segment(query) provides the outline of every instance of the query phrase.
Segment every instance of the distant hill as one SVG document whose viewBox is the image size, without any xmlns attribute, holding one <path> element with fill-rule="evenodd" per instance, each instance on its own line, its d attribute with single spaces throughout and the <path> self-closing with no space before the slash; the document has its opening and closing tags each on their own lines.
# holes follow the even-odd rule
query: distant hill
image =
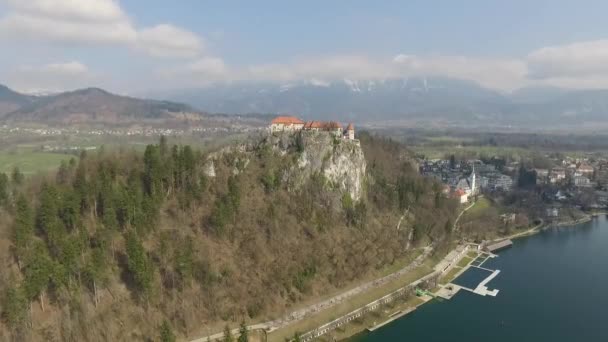
<svg viewBox="0 0 608 342">
<path fill-rule="evenodd" d="M 14 91 L 5 86 L 0 85 L 0 119 L 2 119 L 5 115 L 33 102 L 35 99 L 35 97 L 21 94 Z"/>
<path fill-rule="evenodd" d="M 117 124 L 135 122 L 195 119 L 201 119 L 201 113 L 188 105 L 172 102 L 142 99 L 116 95 L 97 88 L 89 88 L 47 96 L 28 96 L 20 94 L 4 87 L 0 89 L 0 94 L 6 94 L 6 109 L 1 118 L 6 122 L 32 122 L 50 124 L 100 123 L 109 124 Z"/>
<path fill-rule="evenodd" d="M 598 122 L 608 125 L 608 90 L 570 90 L 546 87 L 524 88 L 508 94 L 484 88 L 474 82 L 440 77 L 421 77 L 376 81 L 359 81 L 345 80 L 328 83 L 312 82 L 297 82 L 284 84 L 256 82 L 224 84 L 203 88 L 161 93 L 155 95 L 194 105 L 209 112 L 224 113 L 296 113 L 306 118 L 325 118 L 362 123 L 367 122 L 397 121 L 412 122 L 442 122 L 448 125 L 492 125 L 533 127 L 564 126 L 588 126 Z"/>
</svg>

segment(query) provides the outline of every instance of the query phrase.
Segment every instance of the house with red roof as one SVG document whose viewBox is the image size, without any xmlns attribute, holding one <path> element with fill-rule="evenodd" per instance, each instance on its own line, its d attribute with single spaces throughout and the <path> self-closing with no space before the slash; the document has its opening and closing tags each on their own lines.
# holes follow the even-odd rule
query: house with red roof
<svg viewBox="0 0 608 342">
<path fill-rule="evenodd" d="M 309 121 L 305 122 L 294 116 L 279 116 L 272 120 L 270 127 L 271 132 L 280 132 L 287 131 L 291 132 L 303 130 L 306 131 L 320 132 L 322 131 L 331 133 L 338 137 L 350 140 L 355 140 L 355 133 L 354 126 L 351 122 L 345 130 L 340 123 L 333 121 Z"/>
<path fill-rule="evenodd" d="M 297 131 L 302 130 L 304 126 L 304 122 L 298 118 L 293 116 L 279 116 L 272 120 L 271 123 L 270 128 L 272 132 L 287 131 Z"/>
<path fill-rule="evenodd" d="M 468 202 L 468 193 L 461 189 L 457 189 L 454 193 L 454 197 L 459 200 L 459 202 L 460 204 L 464 204 Z"/>
</svg>

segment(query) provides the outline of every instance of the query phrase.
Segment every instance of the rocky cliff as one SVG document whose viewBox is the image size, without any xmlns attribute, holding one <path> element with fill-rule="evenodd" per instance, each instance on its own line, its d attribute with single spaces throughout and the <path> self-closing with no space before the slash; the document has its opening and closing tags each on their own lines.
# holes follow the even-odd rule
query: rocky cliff
<svg viewBox="0 0 608 342">
<path fill-rule="evenodd" d="M 298 156 L 295 164 L 283 175 L 292 189 L 300 189 L 312 176 L 323 176 L 327 186 L 338 191 L 342 194 L 348 193 L 354 201 L 358 201 L 363 197 L 363 193 L 366 170 L 366 161 L 358 140 L 348 140 L 336 137 L 327 132 L 310 132 L 304 131 L 296 133 L 284 133 L 271 135 L 268 139 L 268 144 L 281 155 L 285 156 L 294 149 Z"/>
<path fill-rule="evenodd" d="M 235 175 L 247 167 L 249 159 L 255 151 L 269 150 L 278 158 L 282 159 L 290 166 L 283 169 L 279 176 L 281 184 L 285 184 L 292 191 L 298 191 L 314 177 L 319 177 L 328 189 L 334 190 L 341 196 L 348 193 L 353 201 L 358 202 L 364 195 L 364 183 L 366 179 L 366 161 L 359 140 L 349 140 L 337 137 L 327 132 L 315 132 L 304 131 L 295 133 L 289 132 L 268 134 L 260 139 L 257 143 L 250 143 L 230 146 L 209 155 L 205 167 L 205 173 L 211 177 L 215 177 L 215 169 L 214 160 L 231 155 Z"/>
</svg>

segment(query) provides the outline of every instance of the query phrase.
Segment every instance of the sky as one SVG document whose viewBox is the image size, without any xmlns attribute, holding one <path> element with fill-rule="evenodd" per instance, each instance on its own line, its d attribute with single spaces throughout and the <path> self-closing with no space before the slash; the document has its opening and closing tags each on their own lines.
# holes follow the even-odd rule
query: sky
<svg viewBox="0 0 608 342">
<path fill-rule="evenodd" d="M 483 86 L 505 92 L 528 86 L 552 86 L 572 88 L 608 88 L 608 0 L 508 0 L 381 1 L 337 0 L 280 1 L 144 0 L 0 0 L 0 83 L 24 92 L 58 91 L 93 86 L 124 94 L 208 86 L 221 82 L 263 81 L 280 82 L 313 81 L 321 85 L 336 80 L 383 79 L 399 77 L 436 76 L 473 80 Z"/>
</svg>

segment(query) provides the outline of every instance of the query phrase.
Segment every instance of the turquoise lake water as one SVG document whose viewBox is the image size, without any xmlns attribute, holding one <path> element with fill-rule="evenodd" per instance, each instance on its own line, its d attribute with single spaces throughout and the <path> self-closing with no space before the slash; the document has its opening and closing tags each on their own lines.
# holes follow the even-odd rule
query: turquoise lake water
<svg viewBox="0 0 608 342">
<path fill-rule="evenodd" d="M 541 341 L 562 342 L 608 341 L 608 220 L 603 215 L 590 222 L 573 227 L 552 228 L 527 238 L 515 240 L 512 248 L 499 252 L 499 257 L 486 261 L 482 267 L 502 270 L 487 286 L 491 289 L 499 289 L 498 297 L 482 296 L 462 291 L 449 301 L 432 301 L 422 306 L 412 313 L 372 333 L 362 334 L 350 340 L 354 342 L 405 341 L 433 342 L 438 341 L 482 341 L 505 342 Z"/>
</svg>

